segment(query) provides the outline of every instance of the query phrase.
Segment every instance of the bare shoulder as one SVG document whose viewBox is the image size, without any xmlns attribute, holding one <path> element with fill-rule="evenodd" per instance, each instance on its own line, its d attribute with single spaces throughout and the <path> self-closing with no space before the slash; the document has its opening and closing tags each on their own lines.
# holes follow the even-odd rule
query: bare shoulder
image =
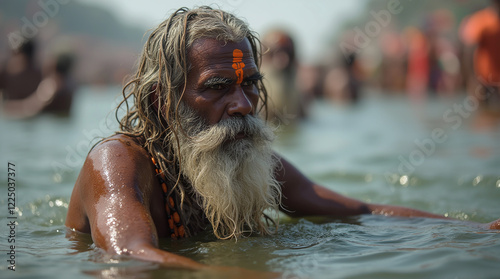
<svg viewBox="0 0 500 279">
<path fill-rule="evenodd" d="M 146 151 L 139 142 L 139 140 L 122 134 L 117 134 L 103 140 L 94 147 L 89 153 L 88 157 L 91 159 L 106 159 L 100 157 L 107 156 L 120 157 L 124 156 L 128 156 L 132 159 L 136 160 L 141 159 L 148 159 L 149 157 Z"/>
<path fill-rule="evenodd" d="M 69 206 L 66 222 L 66 226 L 82 232 L 90 232 L 90 225 L 89 217 L 95 209 L 95 205 L 100 201 L 110 199 L 114 194 L 118 194 L 122 197 L 126 198 L 127 196 L 137 198 L 146 204 L 149 203 L 154 176 L 154 169 L 147 151 L 143 148 L 137 140 L 131 137 L 123 135 L 115 135 L 98 143 L 89 153 L 84 163 L 74 187 Z"/>
<path fill-rule="evenodd" d="M 153 170 L 150 156 L 144 148 L 140 144 L 138 140 L 125 135 L 118 134 L 104 140 L 94 147 L 88 155 L 82 170 L 89 178 L 94 176 L 103 179 L 105 184 L 121 182 L 124 183 L 132 181 L 139 182 L 145 182 L 144 178 L 150 178 Z M 91 183 L 95 185 L 100 183 Z"/>
</svg>

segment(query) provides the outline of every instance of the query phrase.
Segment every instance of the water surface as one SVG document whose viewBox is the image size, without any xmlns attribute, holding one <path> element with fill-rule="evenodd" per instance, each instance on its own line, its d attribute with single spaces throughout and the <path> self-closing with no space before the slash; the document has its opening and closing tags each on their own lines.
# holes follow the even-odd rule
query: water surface
<svg viewBox="0 0 500 279">
<path fill-rule="evenodd" d="M 341 107 L 319 102 L 313 104 L 309 118 L 300 123 L 281 126 L 275 148 L 284 156 L 315 181 L 343 194 L 366 201 L 408 206 L 464 220 L 485 222 L 500 218 L 500 126 L 478 128 L 475 115 L 460 118 L 461 123 L 447 111 L 464 101 L 463 97 L 446 100 L 433 99 L 413 106 L 404 98 L 369 97 L 355 107 Z M 499 278 L 500 256 L 500 236 L 498 232 L 482 230 L 464 223 L 420 218 L 411 219 L 364 216 L 343 220 L 323 218 L 292 219 L 282 216 L 278 233 L 273 236 L 244 238 L 235 242 L 217 240 L 209 233 L 181 241 L 162 240 L 161 247 L 207 264 L 238 266 L 256 270 L 283 272 L 284 278 Z M 88 235 L 67 233 L 64 222 L 71 191 L 86 154 L 97 137 L 109 135 L 116 127 L 112 110 L 119 92 L 118 88 L 83 88 L 78 93 L 71 118 L 60 118 L 48 115 L 26 121 L 0 120 L 1 188 L 0 219 L 7 224 L 7 162 L 16 164 L 16 212 L 18 224 L 16 231 L 16 272 L 7 270 L 7 226 L 2 225 L 0 243 L 1 256 L 0 273 L 2 278 L 159 278 L 170 276 L 177 278 L 203 278 L 203 274 L 183 271 L 172 271 L 155 264 L 108 256 L 96 249 Z M 434 129 L 441 129 L 446 140 L 430 144 Z M 416 142 L 428 144 L 424 151 Z"/>
</svg>

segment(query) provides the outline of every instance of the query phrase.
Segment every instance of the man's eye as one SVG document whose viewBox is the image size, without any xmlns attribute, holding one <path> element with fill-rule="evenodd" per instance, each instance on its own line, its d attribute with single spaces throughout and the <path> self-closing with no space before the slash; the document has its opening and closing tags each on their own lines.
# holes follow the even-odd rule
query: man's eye
<svg viewBox="0 0 500 279">
<path fill-rule="evenodd" d="M 227 86 L 224 84 L 213 84 L 215 85 L 211 85 L 210 88 L 211 89 L 217 90 L 221 90 L 225 88 Z"/>
<path fill-rule="evenodd" d="M 248 86 L 255 85 L 257 84 L 257 80 L 245 80 L 240 84 L 243 86 Z"/>
</svg>

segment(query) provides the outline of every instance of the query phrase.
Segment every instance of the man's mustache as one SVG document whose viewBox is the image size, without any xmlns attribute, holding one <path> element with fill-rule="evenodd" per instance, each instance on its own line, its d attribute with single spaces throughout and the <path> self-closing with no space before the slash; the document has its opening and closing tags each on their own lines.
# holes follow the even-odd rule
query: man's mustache
<svg viewBox="0 0 500 279">
<path fill-rule="evenodd" d="M 200 132 L 193 138 L 193 142 L 206 151 L 212 150 L 216 147 L 223 145 L 226 142 L 235 140 L 238 135 L 244 134 L 245 136 L 244 140 L 257 140 L 272 141 L 274 137 L 273 135 L 269 133 L 264 129 L 266 124 L 262 120 L 250 115 L 246 115 L 241 117 L 232 117 L 225 119 L 214 125 L 208 127 Z"/>
</svg>

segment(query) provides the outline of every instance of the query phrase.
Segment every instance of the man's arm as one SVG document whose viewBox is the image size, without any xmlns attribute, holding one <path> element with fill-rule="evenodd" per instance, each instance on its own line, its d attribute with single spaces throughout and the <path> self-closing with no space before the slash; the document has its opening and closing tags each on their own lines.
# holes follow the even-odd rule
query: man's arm
<svg viewBox="0 0 500 279">
<path fill-rule="evenodd" d="M 282 191 L 283 196 L 282 203 L 284 212 L 293 217 L 308 216 L 322 216 L 345 217 L 363 214 L 379 214 L 389 216 L 412 217 L 419 217 L 449 219 L 444 216 L 405 207 L 367 203 L 341 195 L 314 183 L 307 178 L 285 159 L 281 158 L 282 167 L 277 172 L 277 177 L 278 181 L 283 182 Z M 481 224 L 482 228 L 500 229 L 500 219 L 488 224 Z"/>
<path fill-rule="evenodd" d="M 70 203 L 66 224 L 70 228 L 83 231 L 90 229 L 93 241 L 96 245 L 111 254 L 130 256 L 137 259 L 157 262 L 167 266 L 180 268 L 199 269 L 205 266 L 190 259 L 159 249 L 157 231 L 151 215 L 150 209 L 153 187 L 154 171 L 145 151 L 135 143 L 130 140 L 113 140 L 102 143 L 92 150 L 87 159 L 78 178 Z"/>
</svg>

